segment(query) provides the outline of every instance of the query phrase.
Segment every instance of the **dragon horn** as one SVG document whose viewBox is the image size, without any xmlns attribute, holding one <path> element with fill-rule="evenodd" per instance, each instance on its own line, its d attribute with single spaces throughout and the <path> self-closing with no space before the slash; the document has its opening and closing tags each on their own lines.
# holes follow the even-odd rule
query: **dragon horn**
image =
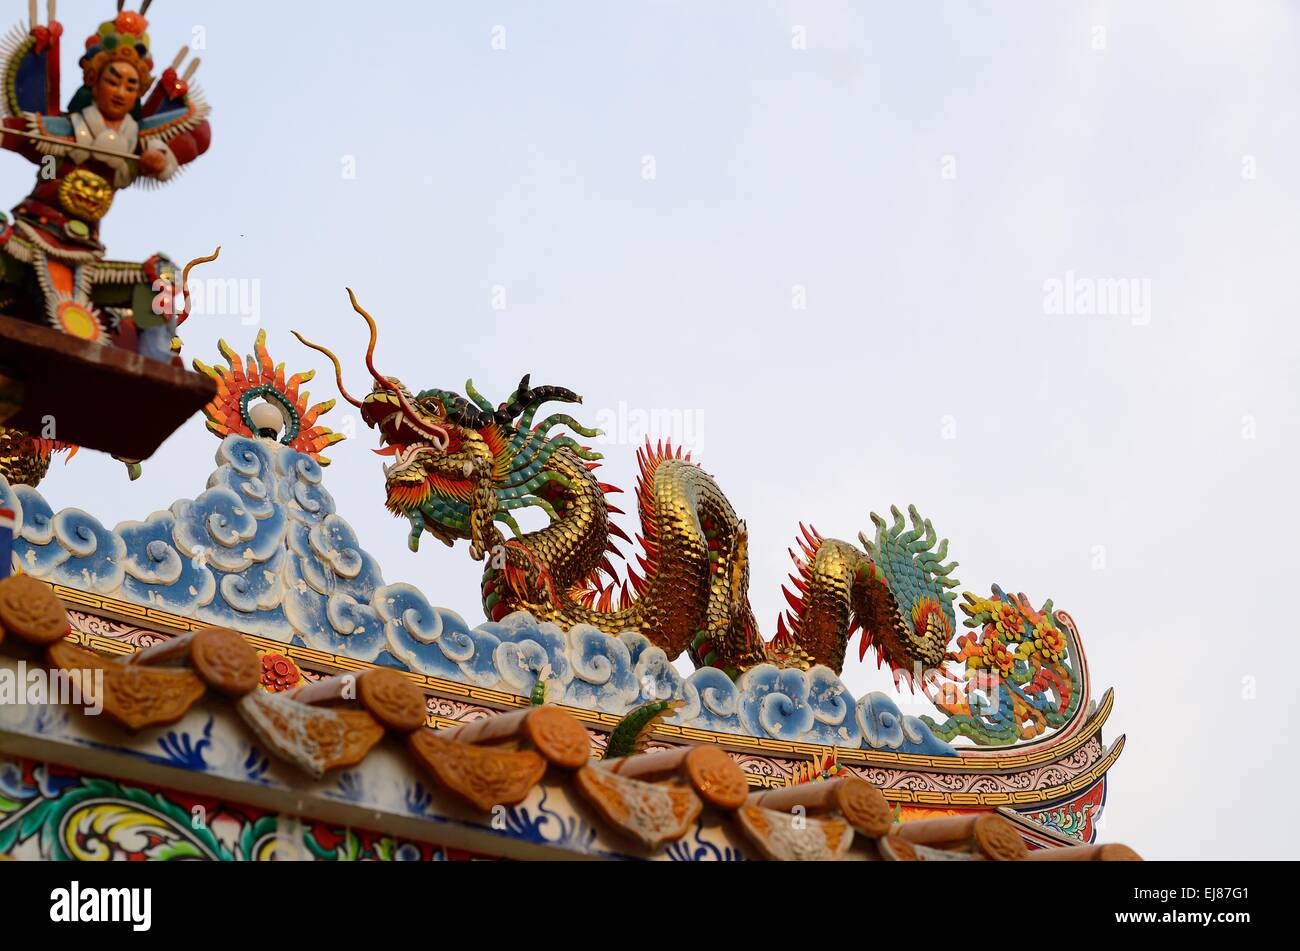
<svg viewBox="0 0 1300 951">
<path fill-rule="evenodd" d="M 370 331 L 370 338 L 365 360 L 367 368 L 378 383 L 396 396 L 402 408 L 412 420 L 418 420 L 421 416 L 410 404 L 401 388 L 379 373 L 374 365 L 373 356 L 377 340 L 377 326 L 373 317 L 360 306 L 352 289 L 347 288 L 352 307 L 366 322 Z M 445 449 L 449 441 L 448 433 L 439 427 L 425 425 L 424 428 L 434 437 L 432 441 L 439 444 L 438 449 Z"/>
<path fill-rule="evenodd" d="M 510 400 L 499 408 L 496 413 L 497 421 L 509 426 L 516 416 L 528 409 L 552 401 L 580 404 L 583 398 L 575 392 L 563 387 L 546 385 L 535 388 L 531 387 L 529 375 L 525 375 Z"/>
<path fill-rule="evenodd" d="M 350 403 L 359 409 L 363 407 L 362 402 L 354 398 L 346 389 L 343 383 L 340 362 L 333 352 L 304 338 L 298 331 L 291 331 L 300 343 L 327 356 L 333 365 L 336 375 L 337 386 L 342 396 Z"/>
<path fill-rule="evenodd" d="M 497 421 L 503 425 L 509 426 L 525 407 L 529 401 L 531 392 L 530 381 L 531 374 L 524 374 L 515 392 L 507 402 L 502 404 L 494 414 Z"/>
<path fill-rule="evenodd" d="M 216 250 L 211 255 L 194 259 L 187 263 L 182 272 L 182 284 L 183 310 L 177 317 L 177 323 L 178 327 L 188 319 L 190 308 L 190 300 L 188 284 L 188 278 L 191 271 L 195 266 L 213 262 L 220 256 L 221 246 L 217 246 Z"/>
</svg>

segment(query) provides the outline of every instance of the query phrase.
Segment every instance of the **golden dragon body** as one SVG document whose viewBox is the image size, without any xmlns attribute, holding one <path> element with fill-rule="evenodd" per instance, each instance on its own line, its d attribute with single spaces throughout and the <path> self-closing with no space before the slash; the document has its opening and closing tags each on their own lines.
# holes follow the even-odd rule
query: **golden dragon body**
<svg viewBox="0 0 1300 951">
<path fill-rule="evenodd" d="M 386 470 L 387 508 L 408 521 L 412 549 L 427 532 L 449 545 L 467 539 L 472 557 L 485 562 L 482 588 L 485 613 L 494 620 L 520 610 L 564 628 L 586 623 L 611 634 L 637 630 L 673 658 L 686 651 L 697 665 L 717 666 L 734 675 L 763 662 L 805 668 L 820 663 L 840 672 L 849 638 L 861 630 L 863 655 L 870 646 L 896 671 L 941 666 L 955 628 L 952 569 L 930 523 L 912 509 L 910 527 L 896 508 L 892 525 L 874 514 L 875 539 L 860 536 L 861 547 L 803 529 L 787 596 L 790 603 L 771 641 L 761 637 L 748 597 L 749 561 L 747 528 L 715 481 L 680 451 L 647 445 L 638 455 L 639 572 L 631 566 L 620 581 L 612 562 L 616 538 L 631 541 L 611 520 L 613 489 L 595 476 L 601 457 L 558 428 L 586 438 L 599 435 L 563 413 L 534 422 L 544 402 L 582 402 L 574 392 L 558 387 L 531 387 L 526 376 L 508 402 L 493 406 L 466 383 L 466 396 L 436 388 L 415 393 L 374 369 L 375 325 L 352 299 L 372 330 L 366 362 L 375 382 L 372 391 L 361 401 L 346 392 L 337 360 L 327 349 L 302 341 L 331 356 L 341 392 L 379 433 L 384 453 L 394 460 Z M 543 509 L 549 523 L 537 531 L 521 531 L 512 513 L 527 506 Z"/>
</svg>

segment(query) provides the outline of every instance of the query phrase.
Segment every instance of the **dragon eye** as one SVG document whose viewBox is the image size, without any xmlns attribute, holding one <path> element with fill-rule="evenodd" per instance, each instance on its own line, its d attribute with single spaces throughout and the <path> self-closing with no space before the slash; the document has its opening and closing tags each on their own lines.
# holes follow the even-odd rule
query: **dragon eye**
<svg viewBox="0 0 1300 951">
<path fill-rule="evenodd" d="M 419 407 L 431 415 L 440 418 L 445 415 L 444 409 L 441 401 L 433 397 L 426 397 L 418 401 Z"/>
</svg>

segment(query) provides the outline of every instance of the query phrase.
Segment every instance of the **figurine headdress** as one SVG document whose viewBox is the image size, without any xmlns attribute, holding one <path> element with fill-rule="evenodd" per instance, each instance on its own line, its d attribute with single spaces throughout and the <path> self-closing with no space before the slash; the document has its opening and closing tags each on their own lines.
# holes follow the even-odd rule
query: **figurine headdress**
<svg viewBox="0 0 1300 951">
<path fill-rule="evenodd" d="M 133 49 L 152 69 L 148 23 L 144 15 L 151 4 L 151 0 L 144 0 L 139 12 L 124 9 L 124 0 L 118 0 L 117 6 L 118 12 L 115 18 L 103 22 L 95 33 L 86 39 L 86 51 L 80 62 L 83 66 L 101 52 L 124 48 Z"/>
<path fill-rule="evenodd" d="M 86 38 L 86 50 L 79 62 L 83 69 L 85 84 L 74 99 L 88 98 L 93 84 L 100 70 L 109 62 L 121 60 L 130 63 L 140 71 L 140 86 L 142 94 L 152 83 L 153 62 L 147 21 L 144 16 L 152 0 L 144 0 L 139 12 L 124 9 L 124 0 L 118 0 L 116 18 L 102 22 L 97 31 Z"/>
</svg>

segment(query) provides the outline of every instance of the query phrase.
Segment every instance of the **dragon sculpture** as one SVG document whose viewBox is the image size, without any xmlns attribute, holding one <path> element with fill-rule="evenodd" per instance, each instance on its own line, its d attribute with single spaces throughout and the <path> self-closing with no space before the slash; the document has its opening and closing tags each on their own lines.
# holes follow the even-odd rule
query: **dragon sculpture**
<svg viewBox="0 0 1300 951">
<path fill-rule="evenodd" d="M 646 446 L 639 454 L 640 574 L 630 568 L 620 583 L 609 556 L 619 554 L 613 539 L 631 540 L 609 518 L 619 512 L 606 498 L 617 491 L 594 476 L 601 457 L 558 428 L 588 439 L 600 434 L 561 412 L 536 421 L 539 408 L 547 402 L 581 403 L 577 393 L 555 386 L 532 387 L 526 375 L 510 399 L 494 407 L 467 382 L 464 395 L 440 388 L 416 392 L 375 370 L 376 324 L 349 290 L 352 305 L 371 328 L 366 364 L 375 381 L 371 392 L 359 401 L 345 389 L 338 359 L 330 350 L 296 336 L 332 361 L 341 393 L 379 433 L 386 465 L 387 508 L 409 522 L 412 550 L 426 532 L 449 545 L 468 539 L 471 557 L 486 562 L 481 584 L 485 613 L 494 621 L 521 610 L 565 628 L 586 623 L 610 634 L 638 630 L 673 658 L 686 651 L 697 666 L 716 666 L 733 677 L 762 662 L 805 669 L 820 663 L 839 673 L 850 637 L 861 631 L 861 655 L 871 648 L 896 672 L 942 667 L 955 629 L 953 563 L 944 564 L 948 545 L 912 507 L 909 524 L 896 508 L 891 523 L 874 514 L 875 539 L 860 536 L 862 548 L 803 529 L 787 596 L 790 606 L 771 641 L 762 638 L 748 599 L 749 562 L 747 528 L 714 480 L 678 449 Z M 514 514 L 527 506 L 543 510 L 550 522 L 538 531 L 522 532 Z"/>
</svg>

